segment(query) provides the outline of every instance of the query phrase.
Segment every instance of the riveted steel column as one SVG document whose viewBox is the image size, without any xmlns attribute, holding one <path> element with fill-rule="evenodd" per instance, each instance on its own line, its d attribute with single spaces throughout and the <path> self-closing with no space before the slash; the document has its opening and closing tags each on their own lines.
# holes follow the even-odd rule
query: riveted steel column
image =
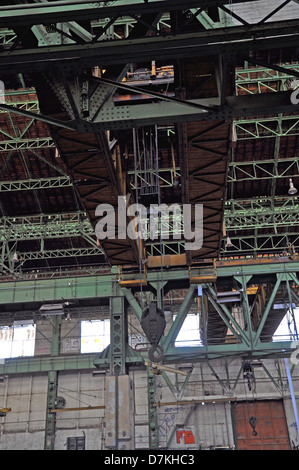
<svg viewBox="0 0 299 470">
<path fill-rule="evenodd" d="M 44 450 L 54 450 L 55 432 L 55 423 L 56 413 L 52 413 L 51 410 L 55 408 L 55 404 L 57 395 L 58 377 L 58 372 L 54 370 L 48 372 L 48 382 L 47 405 L 46 424 L 45 429 L 45 433 Z M 61 316 L 56 316 L 50 317 L 53 328 L 52 338 L 51 353 L 52 356 L 58 356 L 59 354 L 60 335 L 61 323 Z"/>
<path fill-rule="evenodd" d="M 110 367 L 110 374 L 115 375 L 125 374 L 126 372 L 125 363 L 126 365 L 126 347 L 127 331 L 125 318 L 124 305 L 124 297 L 122 296 L 120 297 L 114 297 L 110 298 Z"/>
<path fill-rule="evenodd" d="M 108 449 L 131 450 L 135 448 L 134 423 L 133 386 L 130 376 L 126 372 L 127 322 L 125 316 L 124 296 L 120 296 L 117 287 L 115 287 L 115 296 L 110 298 L 110 374 L 106 376 L 105 380 L 106 426 L 106 432 L 105 447 Z"/>
<path fill-rule="evenodd" d="M 157 416 L 157 409 L 154 405 L 156 402 L 156 385 L 155 376 L 150 368 L 148 366 L 148 405 L 149 427 L 149 449 L 155 449 L 159 447 L 158 419 Z"/>
</svg>

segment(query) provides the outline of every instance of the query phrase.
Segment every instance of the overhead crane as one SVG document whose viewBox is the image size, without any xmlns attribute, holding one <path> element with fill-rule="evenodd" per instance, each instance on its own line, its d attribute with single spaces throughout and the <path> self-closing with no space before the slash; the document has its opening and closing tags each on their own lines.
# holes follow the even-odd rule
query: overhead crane
<svg viewBox="0 0 299 470">
<path fill-rule="evenodd" d="M 263 253 L 283 254 L 288 246 L 274 245 L 274 236 L 267 231 L 267 219 L 278 237 L 281 227 L 294 222 L 294 199 L 290 202 L 289 223 L 284 219 L 289 207 L 275 205 L 269 219 L 263 209 L 266 194 L 272 204 L 283 189 L 277 173 L 278 186 L 273 184 L 270 193 L 262 191 L 262 204 L 251 198 L 252 215 L 240 186 L 242 182 L 237 172 L 253 164 L 257 195 L 265 182 L 258 174 L 262 166 L 269 171 L 263 158 L 260 164 L 250 158 L 238 161 L 240 151 L 252 144 L 241 139 L 256 114 L 275 120 L 278 112 L 281 126 L 287 112 L 293 127 L 298 107 L 290 102 L 289 80 L 299 75 L 294 54 L 297 19 L 284 19 L 283 26 L 272 18 L 282 6 L 263 19 L 248 26 L 247 20 L 226 7 L 223 2 L 188 2 L 181 11 L 175 0 L 164 2 L 118 2 L 95 9 L 90 4 L 54 5 L 8 5 L 1 7 L 0 25 L 10 17 L 15 36 L 10 47 L 6 45 L 1 53 L 0 72 L 10 87 L 21 74 L 31 92 L 23 102 L 21 90 L 9 93 L 9 100 L 1 105 L 4 120 L 8 112 L 15 118 L 15 137 L 2 143 L 4 152 L 56 147 L 55 164 L 46 157 L 36 156 L 57 171 L 42 179 L 34 177 L 2 182 L 2 194 L 18 191 L 33 191 L 38 201 L 38 192 L 48 188 L 54 191 L 57 184 L 56 203 L 64 199 L 64 209 L 76 205 L 77 211 L 71 219 L 73 225 L 59 234 L 59 226 L 51 227 L 52 209 L 42 212 L 40 220 L 34 213 L 16 220 L 16 236 L 11 231 L 3 255 L 9 266 L 6 276 L 15 273 L 10 252 L 11 245 L 20 252 L 21 268 L 42 259 L 48 260 L 76 255 L 78 260 L 91 261 L 96 253 L 97 264 L 120 267 L 120 287 L 137 289 L 146 285 L 148 272 L 158 267 L 169 270 L 188 267 L 190 285 L 217 281 L 216 260 L 226 253 L 253 256 L 261 249 Z M 172 168 L 172 175 L 178 171 L 178 179 L 172 179 L 172 185 L 157 185 L 161 203 L 203 204 L 203 243 L 199 250 L 184 251 L 184 237 L 156 243 L 132 240 L 127 237 L 97 240 L 92 233 L 97 222 L 96 209 L 100 203 L 116 207 L 119 196 L 128 196 L 131 203 L 138 202 L 138 184 L 144 180 L 145 169 L 137 168 L 133 137 L 135 127 L 157 132 L 158 166 L 146 168 L 152 173 L 157 170 L 157 175 Z M 48 220 L 39 251 L 31 255 L 25 242 L 38 236 L 38 226 L 41 220 Z M 24 144 L 17 133 L 22 119 L 30 119 L 28 130 L 36 122 L 40 133 L 31 139 L 23 129 Z M 71 237 L 76 246 L 66 245 L 61 238 L 62 247 L 49 246 L 51 232 L 53 237 Z M 290 160 L 276 153 L 274 169 L 281 163 L 287 165 Z M 297 133 L 287 131 L 278 137 L 292 142 Z M 232 239 L 234 248 L 230 250 L 223 245 L 227 234 Z M 11 222 L 5 213 L 4 218 L 4 232 Z M 288 239 L 294 242 L 297 235 L 289 230 Z M 29 24 L 33 26 L 31 31 L 19 36 Z M 277 59 L 283 51 L 285 67 Z M 114 12 L 109 24 L 102 21 Z M 124 7 L 127 17 L 120 21 Z M 254 248 L 251 241 L 252 233 L 254 229 Z M 292 45 L 288 40 L 292 32 Z M 145 140 L 135 143 L 145 145 Z"/>
<path fill-rule="evenodd" d="M 251 0 L 232 1 L 229 8 L 223 0 L 191 0 L 184 3 L 184 10 L 178 0 L 100 2 L 98 6 L 84 1 L 46 2 L 14 6 L 8 1 L 0 7 L 3 47 L 0 53 L 0 76 L 9 91 L 9 99 L 0 105 L 2 130 L 0 148 L 2 161 L 0 191 L 1 197 L 2 274 L 0 312 L 24 304 L 38 310 L 42 303 L 59 299 L 76 300 L 83 307 L 89 300 L 110 305 L 111 346 L 95 357 L 58 358 L 58 334 L 53 335 L 51 359 L 25 358 L 0 365 L 2 373 L 46 371 L 49 377 L 48 408 L 45 448 L 53 448 L 57 370 L 96 368 L 109 372 L 110 377 L 123 376 L 131 366 L 144 366 L 145 358 L 127 344 L 126 312 L 129 306 L 140 322 L 144 311 L 141 301 L 143 292 L 151 292 L 159 309 L 170 290 L 184 289 L 185 296 L 170 332 L 161 337 L 159 344 L 163 349 L 163 361 L 155 368 L 161 371 L 175 363 L 203 361 L 230 356 L 247 357 L 287 357 L 293 351 L 290 342 L 272 342 L 272 336 L 288 305 L 298 304 L 298 256 L 297 199 L 288 195 L 288 179 L 297 177 L 298 105 L 291 103 L 291 81 L 299 77 L 296 49 L 298 45 L 298 16 L 277 21 L 274 16 L 293 2 L 286 2 L 261 18 L 249 21 L 242 10 Z M 157 133 L 158 166 L 149 168 L 157 175 L 156 195 L 163 204 L 203 204 L 203 244 L 199 250 L 185 251 L 185 238 L 148 242 L 121 238 L 97 240 L 94 231 L 98 219 L 95 213 L 99 203 L 117 206 L 119 196 L 127 196 L 131 203 L 137 202 L 145 171 L 134 147 L 135 130 Z M 175 348 L 175 339 L 195 298 L 199 305 L 202 345 L 196 348 Z M 174 75 L 168 83 L 154 82 L 155 71 L 170 66 Z M 157 405 L 154 395 L 154 373 L 149 371 L 149 407 L 152 418 Z M 234 311 L 232 302 L 218 302 L 221 294 L 237 293 L 242 313 Z M 138 84 L 128 79 L 142 69 L 151 68 L 154 60 L 156 66 L 147 77 L 138 76 Z M 12 261 L 14 254 L 22 258 L 21 270 Z M 150 443 L 154 445 L 156 437 L 153 430 Z M 233 246 L 224 245 L 228 235 Z M 61 230 L 66 217 L 70 223 Z M 7 32 L 8 19 L 13 30 Z M 170 178 L 162 185 L 163 175 Z M 147 144 L 142 138 L 135 143 Z"/>
<path fill-rule="evenodd" d="M 296 112 L 297 107 L 290 103 L 287 81 L 299 73 L 294 62 L 293 46 L 296 38 L 296 19 L 285 19 L 282 24 L 272 19 L 283 7 L 274 10 L 263 19 L 250 25 L 250 35 L 247 20 L 226 7 L 223 2 L 188 2 L 181 11 L 176 1 L 161 2 L 118 2 L 95 8 L 88 4 L 56 5 L 54 1 L 46 5 L 6 5 L 1 8 L 0 25 L 11 18 L 15 36 L 11 47 L 5 46 L 1 56 L 0 72 L 6 80 L 13 82 L 16 74 L 23 74 L 23 78 L 38 94 L 39 117 L 27 108 L 11 105 L 20 95 L 13 96 L 1 108 L 46 125 L 50 133 L 42 137 L 58 149 L 57 167 L 64 171 L 61 184 L 74 187 L 80 204 L 93 227 L 96 221 L 95 210 L 98 204 L 108 202 L 115 206 L 118 196 L 129 193 L 133 203 L 136 195 L 127 177 L 135 171 L 132 149 L 132 128 L 137 125 L 150 127 L 157 123 L 171 125 L 175 143 L 174 162 L 180 170 L 180 187 L 178 193 L 161 190 L 161 201 L 169 204 L 174 200 L 191 205 L 204 204 L 204 230 L 203 245 L 199 251 L 183 253 L 183 240 L 177 241 L 178 257 L 169 249 L 165 254 L 163 245 L 162 265 L 199 262 L 218 259 L 226 231 L 236 230 L 239 214 L 229 217 L 225 204 L 228 183 L 233 182 L 236 188 L 239 183 L 238 175 L 231 179 L 231 164 L 235 172 L 243 162 L 230 161 L 239 135 L 234 132 L 241 127 L 237 117 L 249 117 L 258 113 L 273 116 L 277 113 Z M 99 240 L 99 259 L 111 265 L 138 264 L 140 259 L 149 261 L 147 267 L 156 266 L 159 256 L 154 260 L 152 244 L 139 246 L 130 239 Z M 167 93 L 159 91 L 153 83 L 165 69 L 171 72 Z M 163 133 L 157 144 L 164 157 L 159 164 L 159 171 L 164 169 L 164 160 L 168 160 L 170 143 L 165 141 Z M 123 104 L 115 100 L 127 95 L 132 98 L 144 91 L 150 99 L 146 104 L 139 101 Z M 142 50 L 142 64 L 152 69 L 149 76 L 138 75 L 138 84 L 128 78 L 134 78 L 140 69 L 138 53 Z M 277 62 L 277 37 L 286 56 L 286 67 Z M 248 95 L 244 91 L 244 84 L 255 86 L 252 80 L 256 81 L 259 93 Z M 30 178 L 29 189 L 43 189 L 42 181 L 36 186 L 35 180 Z M 20 32 L 29 25 L 34 25 L 31 31 L 21 37 Z M 275 87 L 282 74 L 285 85 L 282 89 Z M 239 224 L 238 230 L 249 229 L 247 218 L 244 226 Z M 270 84 L 275 93 L 262 93 Z M 16 185 L 4 186 L 2 191 L 16 189 Z M 114 12 L 108 25 L 102 21 Z M 166 69 L 163 65 L 165 55 L 170 62 Z M 24 180 L 17 188 L 28 189 Z M 35 138 L 31 144 L 45 145 Z M 256 71 L 254 80 L 250 75 L 253 67 Z M 127 20 L 120 21 L 125 9 Z M 19 137 L 14 140 L 22 151 Z M 27 135 L 24 142 L 30 146 L 30 140 Z M 288 43 L 292 32 L 292 46 Z M 241 68 L 245 61 L 248 69 Z M 235 97 L 235 85 L 239 91 Z M 78 23 L 65 23 L 70 20 Z"/>
</svg>

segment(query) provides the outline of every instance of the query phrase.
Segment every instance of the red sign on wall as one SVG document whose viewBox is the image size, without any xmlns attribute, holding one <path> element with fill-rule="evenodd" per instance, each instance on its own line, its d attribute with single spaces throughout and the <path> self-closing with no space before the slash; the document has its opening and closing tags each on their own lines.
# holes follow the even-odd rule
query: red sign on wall
<svg viewBox="0 0 299 470">
<path fill-rule="evenodd" d="M 184 444 L 195 444 L 195 439 L 192 431 L 190 430 L 179 430 L 181 431 L 176 431 L 177 442 L 178 444 L 181 443 L 181 440 L 184 439 Z"/>
</svg>

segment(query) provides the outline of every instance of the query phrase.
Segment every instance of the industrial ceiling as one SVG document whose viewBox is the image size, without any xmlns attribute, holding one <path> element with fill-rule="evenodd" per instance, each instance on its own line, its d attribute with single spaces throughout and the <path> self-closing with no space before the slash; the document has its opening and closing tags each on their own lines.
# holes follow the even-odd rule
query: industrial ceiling
<svg viewBox="0 0 299 470">
<path fill-rule="evenodd" d="M 299 78 L 298 45 L 299 7 L 297 1 L 201 0 L 180 2 L 175 0 L 120 0 L 112 2 L 66 1 L 40 2 L 4 1 L 0 7 L 0 77 L 6 92 L 0 106 L 0 208 L 1 266 L 2 278 L 19 278 L 36 274 L 46 276 L 68 271 L 89 272 L 105 271 L 112 266 L 155 266 L 159 265 L 188 266 L 219 260 L 270 257 L 296 253 L 299 247 L 298 210 L 298 193 L 289 195 L 290 181 L 299 189 L 298 160 L 299 104 L 291 98 Z M 170 238 L 141 241 L 121 238 L 97 240 L 95 229 L 98 219 L 96 208 L 101 204 L 110 204 L 116 208 L 119 196 L 128 196 L 131 202 L 177 204 L 203 205 L 203 244 L 197 250 L 185 250 L 185 234 L 176 235 L 170 222 Z M 152 145 L 155 149 L 152 160 L 146 159 Z"/>
</svg>

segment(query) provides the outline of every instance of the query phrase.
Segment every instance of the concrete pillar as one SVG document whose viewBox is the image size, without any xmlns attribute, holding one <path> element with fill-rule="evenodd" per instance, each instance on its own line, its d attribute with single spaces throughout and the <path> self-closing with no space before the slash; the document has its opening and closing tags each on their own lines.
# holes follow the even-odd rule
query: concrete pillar
<svg viewBox="0 0 299 470">
<path fill-rule="evenodd" d="M 128 375 L 110 375 L 105 378 L 106 382 L 105 399 L 106 436 L 105 441 L 105 449 L 130 450 L 134 450 L 135 446 L 134 421 L 134 405 L 132 381 Z"/>
</svg>

